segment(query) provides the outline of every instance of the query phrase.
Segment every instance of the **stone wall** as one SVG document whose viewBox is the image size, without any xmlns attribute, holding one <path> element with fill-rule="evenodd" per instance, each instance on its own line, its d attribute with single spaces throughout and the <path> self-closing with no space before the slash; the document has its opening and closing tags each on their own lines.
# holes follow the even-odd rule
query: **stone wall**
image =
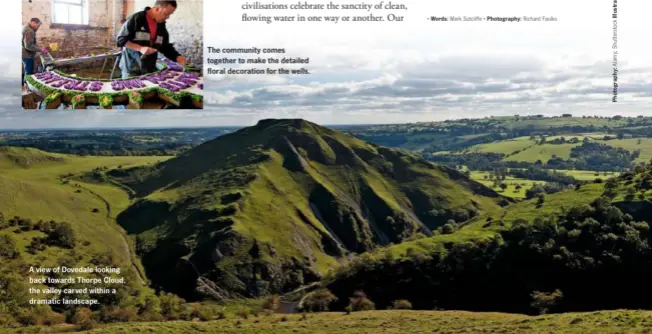
<svg viewBox="0 0 652 334">
<path fill-rule="evenodd" d="M 167 22 L 167 28 L 170 34 L 170 40 L 174 45 L 178 52 L 190 60 L 193 65 L 199 67 L 203 66 L 203 6 L 204 0 L 177 0 L 178 4 L 178 8 Z M 125 0 L 126 3 L 124 7 L 127 11 L 126 16 L 132 15 L 134 11 L 141 11 L 146 7 L 150 7 L 154 4 L 155 0 Z"/>
<path fill-rule="evenodd" d="M 93 53 L 95 47 L 115 47 L 115 34 L 123 14 L 123 0 L 89 0 L 89 27 L 66 27 L 59 25 L 53 25 L 52 18 L 52 0 L 32 0 L 31 4 L 28 0 L 22 0 L 22 24 L 27 24 L 32 17 L 40 18 L 42 24 L 37 33 L 37 43 L 42 47 L 48 47 L 50 43 L 58 43 L 58 50 L 52 53 L 56 57 L 78 56 Z"/>
</svg>

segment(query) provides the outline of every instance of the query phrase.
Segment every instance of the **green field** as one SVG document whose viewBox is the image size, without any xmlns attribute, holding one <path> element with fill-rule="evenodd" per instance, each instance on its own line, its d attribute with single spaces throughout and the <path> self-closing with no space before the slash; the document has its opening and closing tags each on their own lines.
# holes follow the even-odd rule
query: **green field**
<svg viewBox="0 0 652 334">
<path fill-rule="evenodd" d="M 479 313 L 459 311 L 430 311 L 385 310 L 377 311 L 354 312 L 348 315 L 344 313 L 308 313 L 305 318 L 298 314 L 280 315 L 282 314 L 250 316 L 246 319 L 234 316 L 230 316 L 222 320 L 185 322 L 179 321 L 148 323 L 122 323 L 100 326 L 86 333 L 178 333 L 182 334 L 197 333 L 357 333 L 537 333 L 650 333 L 652 325 L 652 311 L 619 310 L 581 313 L 570 313 L 533 316 L 499 313 Z M 28 333 L 65 332 L 75 328 L 71 325 L 50 328 L 27 328 L 20 330 L 0 330 L 0 333 Z"/>
<path fill-rule="evenodd" d="M 621 174 L 617 172 L 601 172 L 597 173 L 594 171 L 572 170 L 556 170 L 557 172 L 561 172 L 566 174 L 580 181 L 593 181 L 599 178 L 605 180 L 609 178 L 616 177 Z"/>
<path fill-rule="evenodd" d="M 120 227 L 115 224 L 115 216 L 129 204 L 129 198 L 126 192 L 116 187 L 90 184 L 73 180 L 63 181 L 62 176 L 90 171 L 98 167 L 115 168 L 150 164 L 167 158 L 163 157 L 83 157 L 46 153 L 32 148 L 0 148 L 0 211 L 8 218 L 17 216 L 30 219 L 35 222 L 39 220 L 70 223 L 80 240 L 86 242 L 75 251 L 83 257 L 96 253 L 110 252 L 120 261 L 133 261 L 129 243 Z M 57 248 L 49 248 L 33 256 L 25 251 L 24 256 L 28 263 L 46 266 L 55 265 L 60 259 Z M 19 246 L 26 247 L 35 236 L 39 236 L 41 232 L 12 233 L 12 229 L 4 229 L 0 234 L 11 234 Z"/>
<path fill-rule="evenodd" d="M 589 134 L 551 136 L 545 139 L 548 141 L 563 137 L 567 139 L 576 138 L 580 139 L 580 143 L 552 144 L 548 143 L 540 145 L 529 137 L 521 137 L 472 146 L 458 153 L 471 153 L 475 152 L 486 153 L 499 153 L 506 154 L 502 161 L 510 161 L 535 162 L 538 160 L 545 162 L 554 157 L 558 157 L 566 160 L 570 158 L 571 148 L 581 145 L 581 141 L 585 136 L 596 141 L 613 147 L 626 149 L 631 152 L 636 150 L 640 150 L 640 155 L 634 162 L 649 162 L 652 158 L 652 138 L 637 138 L 604 140 L 604 134 L 600 133 L 587 133 Z M 436 152 L 440 154 L 449 152 Z"/>
<path fill-rule="evenodd" d="M 649 162 L 652 158 L 652 138 L 633 138 L 629 139 L 622 139 L 620 140 L 616 139 L 605 142 L 607 144 L 616 147 L 620 147 L 627 150 L 631 152 L 635 150 L 640 150 L 641 152 L 640 157 L 634 161 L 637 162 Z"/>
<path fill-rule="evenodd" d="M 537 140 L 533 140 L 528 137 L 520 137 L 509 139 L 483 144 L 475 145 L 462 152 L 497 153 L 505 154 L 503 161 L 514 161 L 535 162 L 538 160 L 545 162 L 554 157 L 559 157 L 565 159 L 570 159 L 570 149 L 581 144 L 550 144 L 538 145 Z"/>
<path fill-rule="evenodd" d="M 518 178 L 508 176 L 500 183 L 505 183 L 508 187 L 504 190 L 499 187 L 493 187 L 495 181 L 489 180 L 490 172 L 486 172 L 473 171 L 471 174 L 471 178 L 491 188 L 502 195 L 514 198 L 525 198 L 526 191 L 535 185 L 542 185 L 547 182 L 541 181 L 536 181 Z M 518 186 L 522 187 L 520 189 L 516 189 Z"/>
<path fill-rule="evenodd" d="M 512 153 L 518 150 L 522 150 L 537 144 L 535 141 L 529 139 L 529 137 L 518 137 L 520 138 L 509 139 L 491 143 L 483 144 L 476 145 L 469 148 L 469 152 L 491 153 L 489 152 L 498 153 L 502 153 L 507 155 Z"/>
<path fill-rule="evenodd" d="M 535 162 L 539 160 L 545 162 L 555 157 L 558 157 L 566 160 L 570 158 L 570 153 L 572 148 L 582 144 L 560 144 L 556 145 L 552 144 L 545 144 L 543 145 L 534 145 L 516 154 L 504 158 L 503 161 L 514 161 Z"/>
</svg>

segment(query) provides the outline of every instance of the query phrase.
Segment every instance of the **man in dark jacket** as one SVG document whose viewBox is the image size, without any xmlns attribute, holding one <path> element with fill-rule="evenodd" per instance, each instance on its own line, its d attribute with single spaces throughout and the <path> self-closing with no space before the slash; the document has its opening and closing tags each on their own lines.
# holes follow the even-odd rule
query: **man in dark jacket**
<svg viewBox="0 0 652 334">
<path fill-rule="evenodd" d="M 185 66 L 187 62 L 185 58 L 180 55 L 169 41 L 169 34 L 166 28 L 165 22 L 175 11 L 177 7 L 177 2 L 173 1 L 157 0 L 152 8 L 147 7 L 142 11 L 136 13 L 128 17 L 120 30 L 116 39 L 117 46 L 123 48 L 119 64 L 123 78 L 140 75 L 153 72 L 157 70 L 156 65 L 158 51 L 166 57 Z"/>
<path fill-rule="evenodd" d="M 37 52 L 41 52 L 41 49 L 37 46 L 36 39 L 36 32 L 41 25 L 41 21 L 37 18 L 32 18 L 29 23 L 24 26 L 22 30 L 22 59 L 24 66 L 24 71 L 23 75 L 29 75 L 34 74 L 35 60 Z"/>
</svg>

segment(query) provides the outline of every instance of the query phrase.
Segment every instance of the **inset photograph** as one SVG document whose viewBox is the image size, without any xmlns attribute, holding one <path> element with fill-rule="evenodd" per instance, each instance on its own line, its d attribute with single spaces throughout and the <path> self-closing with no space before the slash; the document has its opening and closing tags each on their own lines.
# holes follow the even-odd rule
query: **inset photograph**
<svg viewBox="0 0 652 334">
<path fill-rule="evenodd" d="M 22 80 L 22 109 L 203 109 L 203 0 L 189 0 L 179 1 L 157 0 L 34 0 L 23 1 L 22 54 L 23 73 Z"/>
</svg>

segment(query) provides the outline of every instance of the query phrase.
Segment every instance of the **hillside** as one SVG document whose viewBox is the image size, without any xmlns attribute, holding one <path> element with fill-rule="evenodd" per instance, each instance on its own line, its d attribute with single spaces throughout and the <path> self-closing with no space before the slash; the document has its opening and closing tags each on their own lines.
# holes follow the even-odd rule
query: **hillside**
<svg viewBox="0 0 652 334">
<path fill-rule="evenodd" d="M 6 170 L 13 168 L 25 168 L 48 165 L 65 162 L 63 155 L 60 155 L 48 153 L 32 148 L 21 148 L 4 146 L 0 146 L 0 168 Z"/>
<path fill-rule="evenodd" d="M 155 333 L 293 333 L 418 333 L 432 332 L 441 333 L 535 333 L 576 333 L 580 334 L 589 333 L 603 334 L 610 333 L 649 333 L 649 328 L 652 324 L 652 312 L 623 310 L 586 313 L 571 313 L 536 316 L 486 312 L 478 313 L 459 311 L 431 311 L 384 310 L 378 311 L 355 312 L 350 314 L 331 312 L 325 313 L 309 314 L 305 319 L 299 314 L 283 315 L 279 314 L 269 315 L 250 316 L 246 319 L 230 314 L 226 319 L 203 322 L 177 321 L 163 322 L 126 323 L 102 325 L 87 333 L 138 333 L 142 332 Z M 63 325 L 48 332 L 44 327 L 7 331 L 0 329 L 0 333 L 23 333 L 27 330 L 40 333 L 53 332 L 66 332 L 72 325 Z"/>
<path fill-rule="evenodd" d="M 403 242 L 408 239 L 430 234 L 451 220 L 462 222 L 488 211 L 495 211 L 509 201 L 456 170 L 434 165 L 414 156 L 374 145 L 303 120 L 264 120 L 255 125 L 202 144 L 179 156 L 151 167 L 114 170 L 107 173 L 109 178 L 133 190 L 139 200 L 117 217 L 118 221 L 134 238 L 148 275 L 155 285 L 189 298 L 208 297 L 220 300 L 232 295 L 254 296 L 287 291 L 316 280 L 351 254 L 369 251 L 380 245 Z"/>
<path fill-rule="evenodd" d="M 648 162 L 652 157 L 652 139 L 648 138 L 638 138 L 618 139 L 606 135 L 608 139 L 605 141 L 605 134 L 595 133 L 597 134 L 590 134 L 563 136 L 547 137 L 542 144 L 540 137 L 521 137 L 502 140 L 489 143 L 474 145 L 456 153 L 460 154 L 471 153 L 495 153 L 503 155 L 502 161 L 528 162 L 533 163 L 539 161 L 546 163 L 551 159 L 558 158 L 565 160 L 580 158 L 578 154 L 573 155 L 573 148 L 581 147 L 584 141 L 589 141 L 616 148 L 620 148 L 631 153 L 639 150 L 639 154 L 631 162 Z M 591 169 L 589 165 L 587 169 Z"/>
<path fill-rule="evenodd" d="M 161 157 L 83 157 L 49 153 L 31 148 L 0 147 L 0 263 L 0 284 L 8 293 L 0 295 L 0 327 L 11 324 L 17 319 L 28 323 L 44 314 L 44 309 L 37 311 L 28 302 L 29 298 L 40 296 L 28 294 L 28 287 L 42 287 L 38 285 L 28 285 L 25 279 L 29 266 L 53 267 L 63 265 L 72 267 L 94 264 L 120 267 L 127 282 L 122 289 L 122 294 L 111 301 L 106 301 L 107 307 L 129 301 L 135 295 L 143 296 L 154 293 L 147 290 L 147 282 L 140 264 L 131 249 L 131 244 L 115 221 L 115 210 L 129 205 L 128 195 L 116 187 L 94 185 L 74 180 L 74 175 L 86 172 L 98 167 L 109 168 L 143 165 L 165 159 Z M 60 306 L 52 308 L 58 312 L 67 311 Z"/>
<path fill-rule="evenodd" d="M 536 302 L 547 303 L 550 310 L 556 312 L 588 311 L 620 308 L 641 309 L 651 308 L 652 304 L 645 296 L 652 291 L 645 282 L 652 278 L 647 267 L 652 259 L 649 212 L 652 212 L 652 164 L 604 181 L 580 185 L 573 189 L 514 204 L 500 211 L 477 216 L 456 230 L 451 229 L 445 234 L 392 246 L 359 257 L 324 280 L 323 284 L 344 302 L 334 306 L 343 308 L 354 291 L 362 289 L 381 309 L 398 299 L 409 299 L 416 308 L 425 309 L 434 308 L 528 313 L 537 311 Z"/>
</svg>

